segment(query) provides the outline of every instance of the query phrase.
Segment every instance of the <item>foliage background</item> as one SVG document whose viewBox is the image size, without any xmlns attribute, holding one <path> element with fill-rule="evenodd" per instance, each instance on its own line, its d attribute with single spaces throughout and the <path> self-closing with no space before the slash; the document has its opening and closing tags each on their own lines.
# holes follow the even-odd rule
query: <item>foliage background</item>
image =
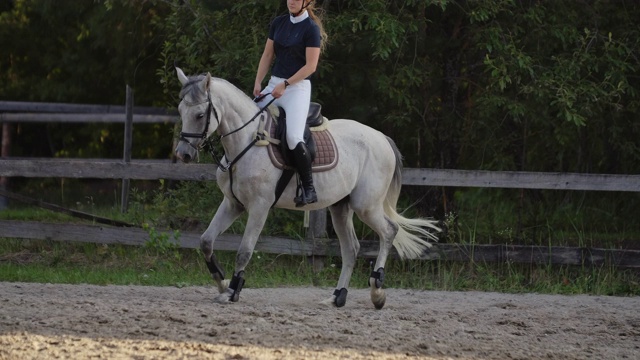
<svg viewBox="0 0 640 360">
<path fill-rule="evenodd" d="M 388 134 L 396 140 L 405 157 L 405 167 L 629 174 L 640 174 L 640 124 L 638 120 L 640 76 L 640 7 L 632 0 L 557 1 L 493 0 L 476 1 L 432 0 L 324 0 L 315 5 L 323 10 L 330 43 L 313 78 L 315 100 L 321 103 L 328 118 L 353 118 Z M 270 20 L 287 11 L 283 0 L 121 0 L 78 0 L 71 6 L 60 6 L 55 0 L 12 0 L 0 4 L 0 100 L 122 104 L 126 83 L 134 87 L 137 105 L 176 107 L 179 87 L 173 67 L 175 63 L 191 74 L 209 71 L 250 93 Z M 404 193 L 419 214 L 447 221 L 453 233 L 468 232 L 488 237 L 488 241 L 546 242 L 548 237 L 575 238 L 584 243 L 588 233 L 601 238 L 612 233 L 622 240 L 637 238 L 640 194 L 526 190 L 405 187 Z M 119 126 L 42 124 L 14 127 L 13 156 L 121 157 L 122 130 Z M 135 127 L 135 158 L 162 158 L 170 156 L 172 127 L 156 125 Z"/>
</svg>

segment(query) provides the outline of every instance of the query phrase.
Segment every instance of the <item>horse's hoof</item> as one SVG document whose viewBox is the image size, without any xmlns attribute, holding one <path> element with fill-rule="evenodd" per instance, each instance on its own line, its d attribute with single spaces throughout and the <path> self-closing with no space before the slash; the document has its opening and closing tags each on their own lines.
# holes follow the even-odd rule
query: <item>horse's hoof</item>
<svg viewBox="0 0 640 360">
<path fill-rule="evenodd" d="M 335 299 L 336 297 L 332 295 L 332 296 L 327 299 L 320 301 L 319 304 L 324 305 L 330 307 L 336 306 L 335 305 Z"/>
<path fill-rule="evenodd" d="M 229 289 L 227 289 L 219 295 L 214 298 L 214 302 L 216 303 L 223 304 L 228 303 L 232 301 L 232 297 L 234 293 L 234 291 Z"/>
<path fill-rule="evenodd" d="M 385 291 L 381 288 L 376 288 L 372 287 L 371 290 L 371 299 L 375 308 L 378 310 L 382 309 L 384 307 L 386 300 L 386 295 Z"/>
<path fill-rule="evenodd" d="M 217 285 L 218 290 L 220 294 L 221 294 L 225 293 L 229 286 L 229 282 L 231 282 L 227 279 L 225 280 L 223 280 L 219 283 Z"/>
<path fill-rule="evenodd" d="M 384 275 L 384 268 L 380 267 L 377 271 L 373 271 L 369 279 L 369 285 L 371 289 L 371 299 L 376 309 L 380 310 L 384 307 L 386 300 L 386 295 L 383 289 Z"/>
</svg>

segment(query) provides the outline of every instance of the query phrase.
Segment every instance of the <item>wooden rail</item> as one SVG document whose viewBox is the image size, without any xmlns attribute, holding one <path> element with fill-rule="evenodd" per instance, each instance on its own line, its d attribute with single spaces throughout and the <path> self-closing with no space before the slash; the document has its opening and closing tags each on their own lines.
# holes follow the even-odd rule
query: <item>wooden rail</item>
<svg viewBox="0 0 640 360">
<path fill-rule="evenodd" d="M 69 178 L 119 179 L 124 178 L 139 180 L 153 180 L 160 179 L 204 181 L 215 180 L 215 165 L 207 164 L 191 164 L 173 163 L 169 160 L 133 160 L 128 164 L 121 160 L 91 159 L 84 160 L 78 159 L 0 159 L 0 176 L 9 177 L 26 177 L 35 178 L 39 177 L 46 178 L 50 177 Z"/>
<path fill-rule="evenodd" d="M 605 265 L 623 268 L 640 268 L 640 250 L 627 250 L 546 246 L 492 245 L 464 244 L 434 244 L 431 249 L 421 255 L 420 260 L 457 261 L 483 263 L 503 262 L 554 265 L 595 266 Z M 23 222 L 0 220 L 0 241 L 4 238 L 42 239 L 58 241 L 87 242 L 104 244 L 143 245 L 150 240 L 149 233 L 142 229 L 114 227 L 97 225 L 63 224 L 32 222 Z M 340 257 L 339 245 L 336 239 L 307 239 L 299 240 L 288 238 L 261 236 L 255 250 L 267 253 L 306 256 L 321 256 Z M 229 251 L 237 251 L 242 235 L 228 234 L 221 234 L 214 243 L 214 250 Z M 196 249 L 200 247 L 200 233 L 181 232 L 176 243 L 179 247 Z M 379 245 L 378 240 L 360 240 L 361 247 L 358 256 L 373 259 L 377 257 Z M 397 258 L 398 254 L 393 250 L 389 256 Z M 173 233 L 166 233 L 171 238 Z"/>
<path fill-rule="evenodd" d="M 72 123 L 125 123 L 126 117 L 124 113 L 120 114 L 112 113 L 96 114 L 74 113 L 48 114 L 49 113 L 0 113 L 0 122 L 31 123 L 38 123 L 42 122 L 47 123 L 51 122 Z M 175 123 L 180 119 L 175 115 L 161 115 L 139 114 L 134 114 L 132 119 L 134 124 L 168 123 Z"/>
<path fill-rule="evenodd" d="M 403 173 L 403 185 L 472 187 L 493 188 L 516 188 L 562 190 L 614 191 L 621 191 L 640 192 L 640 175 L 589 174 L 577 173 L 524 172 L 510 171 L 455 170 L 449 169 L 426 169 L 406 168 Z"/>
<path fill-rule="evenodd" d="M 605 191 L 640 192 L 640 175 L 587 174 L 573 173 L 551 173 L 463 170 L 404 168 L 402 185 L 510 188 Z M 158 160 L 132 160 L 129 164 L 119 160 L 43 159 L 10 159 L 0 159 L 0 176 L 9 177 L 44 177 L 117 179 L 124 178 L 144 180 L 157 179 L 186 180 L 206 181 L 215 179 L 215 164 L 184 164 Z"/>
<path fill-rule="evenodd" d="M 124 114 L 126 110 L 124 105 L 106 105 L 84 104 L 58 103 L 34 102 L 4 101 L 0 101 L 0 113 L 47 113 L 51 114 L 64 113 L 73 113 L 96 114 L 105 113 Z M 137 106 L 133 108 L 133 114 L 162 115 L 177 115 L 177 111 L 163 108 L 153 107 L 143 107 Z"/>
</svg>

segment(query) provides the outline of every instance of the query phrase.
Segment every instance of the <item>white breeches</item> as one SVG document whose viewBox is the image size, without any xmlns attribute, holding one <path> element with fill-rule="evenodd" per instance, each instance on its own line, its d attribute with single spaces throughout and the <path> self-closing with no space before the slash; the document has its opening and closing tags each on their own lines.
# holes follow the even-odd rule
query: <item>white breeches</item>
<svg viewBox="0 0 640 360">
<path fill-rule="evenodd" d="M 299 142 L 304 142 L 303 136 L 311 98 L 311 84 L 309 80 L 302 81 L 287 87 L 283 95 L 279 98 L 275 100 L 273 104 L 283 108 L 286 114 L 287 136 L 288 149 L 293 150 Z M 262 90 L 262 94 L 270 94 L 274 87 L 286 79 L 272 76 L 267 86 Z M 268 95 L 256 104 L 261 107 L 272 99 L 272 95 Z"/>
</svg>

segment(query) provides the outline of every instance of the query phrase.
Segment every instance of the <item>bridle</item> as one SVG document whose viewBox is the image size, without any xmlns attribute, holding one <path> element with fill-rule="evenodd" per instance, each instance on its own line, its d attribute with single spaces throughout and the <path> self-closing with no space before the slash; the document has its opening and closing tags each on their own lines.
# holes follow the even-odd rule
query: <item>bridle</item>
<svg viewBox="0 0 640 360">
<path fill-rule="evenodd" d="M 213 113 L 217 122 L 219 127 L 221 123 L 217 112 L 211 101 L 210 91 L 207 91 L 207 100 L 199 103 L 190 104 L 185 102 L 188 106 L 196 106 L 208 102 L 205 127 L 201 133 L 196 133 L 180 132 L 180 140 L 184 141 L 198 152 L 201 150 L 208 150 L 214 160 L 220 169 L 224 172 L 228 170 L 253 146 L 257 141 L 262 140 L 262 135 L 258 134 L 241 153 L 236 156 L 232 161 L 226 161 L 226 165 L 222 165 L 221 158 L 226 158 L 226 153 L 219 157 L 215 151 L 215 140 L 207 136 L 207 134 L 211 121 L 211 113 Z M 238 128 L 218 137 L 217 142 L 221 142 L 223 138 L 238 132 L 246 127 L 254 120 L 270 105 L 276 100 L 273 97 L 268 103 L 259 109 L 254 116 Z M 204 140 L 201 144 L 199 148 L 190 143 L 187 138 L 194 138 Z M 268 95 L 267 93 L 255 98 L 254 101 L 258 102 Z"/>
<path fill-rule="evenodd" d="M 211 137 L 207 137 L 207 133 L 211 122 L 211 113 L 213 112 L 219 128 L 221 123 L 217 112 L 211 101 L 210 91 L 207 91 L 207 100 L 199 103 L 192 104 L 186 103 L 189 106 L 195 106 L 208 102 L 205 127 L 201 133 L 194 133 L 180 132 L 180 140 L 184 141 L 197 151 L 198 154 L 200 150 L 208 150 L 220 170 L 224 172 L 229 171 L 229 183 L 231 192 L 236 201 L 243 206 L 242 202 L 238 199 L 233 190 L 233 165 L 239 161 L 257 142 L 264 139 L 264 134 L 257 133 L 253 140 L 231 161 L 227 159 L 226 164 L 222 164 L 221 159 L 223 156 L 226 160 L 226 153 L 219 158 L 215 151 L 214 141 Z M 223 138 L 238 132 L 246 127 L 254 120 L 270 105 L 276 100 L 273 97 L 269 102 L 258 110 L 255 115 L 240 127 L 218 137 L 217 142 L 221 142 Z M 194 138 L 204 140 L 198 148 L 189 142 L 187 138 Z M 262 94 L 254 99 L 254 102 L 258 102 L 269 94 Z"/>
<path fill-rule="evenodd" d="M 214 114 L 219 127 L 220 123 L 219 118 L 216 110 L 213 106 L 210 96 L 210 92 L 207 92 L 207 100 L 199 103 L 190 104 L 183 99 L 180 100 L 184 101 L 189 106 L 195 106 L 200 105 L 206 102 L 208 103 L 207 111 L 206 116 L 206 123 L 202 133 L 194 133 L 180 132 L 180 140 L 187 142 L 191 146 L 197 150 L 187 139 L 188 138 L 207 139 L 207 133 L 211 120 L 211 112 L 213 111 Z"/>
</svg>

